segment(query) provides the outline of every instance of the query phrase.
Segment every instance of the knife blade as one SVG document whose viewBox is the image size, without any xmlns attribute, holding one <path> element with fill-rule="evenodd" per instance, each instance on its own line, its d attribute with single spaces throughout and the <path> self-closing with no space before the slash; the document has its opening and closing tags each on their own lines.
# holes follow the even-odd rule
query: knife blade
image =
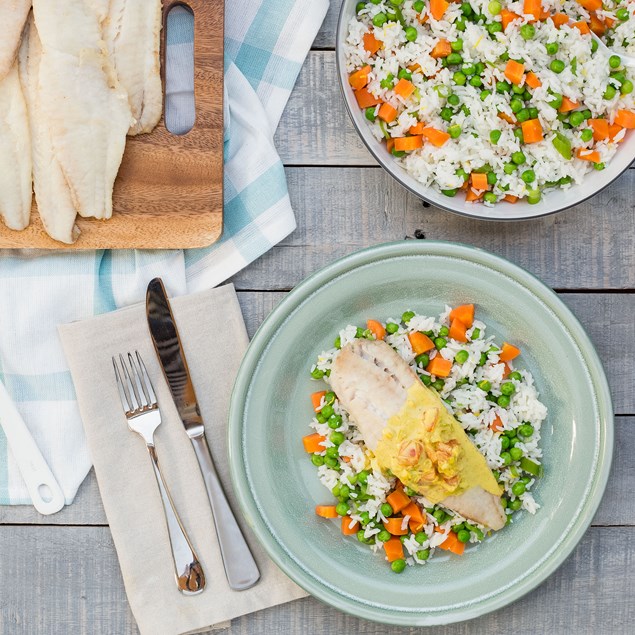
<svg viewBox="0 0 635 635">
<path fill-rule="evenodd" d="M 167 295 L 161 279 L 156 277 L 148 285 L 146 296 L 146 315 L 151 337 L 163 372 L 185 430 L 192 443 L 204 481 L 210 503 L 223 564 L 230 588 L 237 591 L 248 589 L 258 581 L 260 573 L 228 502 L 217 473 L 205 435 L 204 425 L 185 355 Z"/>
</svg>

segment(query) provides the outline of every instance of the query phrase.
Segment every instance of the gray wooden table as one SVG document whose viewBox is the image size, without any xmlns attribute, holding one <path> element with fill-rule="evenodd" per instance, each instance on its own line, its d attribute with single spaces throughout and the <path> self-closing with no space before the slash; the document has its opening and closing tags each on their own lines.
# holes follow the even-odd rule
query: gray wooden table
<svg viewBox="0 0 635 635">
<path fill-rule="evenodd" d="M 567 562 L 539 588 L 507 608 L 470 622 L 433 629 L 394 629 L 353 618 L 309 598 L 235 620 L 221 635 L 302 634 L 324 635 L 426 633 L 453 635 L 468 633 L 544 633 L 617 634 L 635 632 L 635 419 L 635 172 L 633 168 L 595 198 L 561 214 L 533 221 L 509 224 L 473 221 L 436 210 L 410 195 L 379 168 L 358 139 L 345 112 L 336 79 L 334 37 L 339 1 L 331 0 L 331 9 L 305 64 L 275 139 L 285 164 L 291 198 L 299 227 L 289 238 L 234 278 L 250 334 L 293 286 L 310 273 L 341 256 L 373 244 L 405 238 L 455 240 L 482 247 L 523 266 L 556 290 L 588 331 L 604 363 L 611 384 L 616 417 L 615 459 L 605 498 L 588 532 Z M 138 632 L 128 607 L 113 545 L 92 472 L 82 487 L 74 504 L 51 518 L 41 517 L 30 508 L 0 507 L 0 635 L 125 635 Z"/>
</svg>

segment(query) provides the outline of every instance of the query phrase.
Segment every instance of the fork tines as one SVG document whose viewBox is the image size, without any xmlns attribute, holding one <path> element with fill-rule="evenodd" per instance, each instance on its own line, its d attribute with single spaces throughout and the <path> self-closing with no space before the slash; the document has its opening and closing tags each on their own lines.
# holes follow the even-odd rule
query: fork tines
<svg viewBox="0 0 635 635">
<path fill-rule="evenodd" d="M 157 399 L 144 363 L 139 352 L 135 350 L 135 357 L 128 351 L 126 360 L 120 353 L 119 360 L 113 355 L 112 360 L 118 388 L 123 408 L 126 410 L 126 414 L 140 413 L 157 407 Z"/>
</svg>

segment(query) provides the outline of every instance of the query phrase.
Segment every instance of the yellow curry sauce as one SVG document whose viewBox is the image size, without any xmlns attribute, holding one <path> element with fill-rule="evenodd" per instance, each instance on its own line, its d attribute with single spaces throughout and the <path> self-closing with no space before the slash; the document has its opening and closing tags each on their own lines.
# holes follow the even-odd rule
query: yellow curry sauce
<svg viewBox="0 0 635 635">
<path fill-rule="evenodd" d="M 424 496 L 432 503 L 437 503 L 449 496 L 459 495 L 476 486 L 496 496 L 501 496 L 502 491 L 483 457 L 469 439 L 460 424 L 447 410 L 438 395 L 419 381 L 410 387 L 405 404 L 397 414 L 390 418 L 375 451 L 376 462 L 381 468 L 390 470 L 402 483 Z"/>
</svg>

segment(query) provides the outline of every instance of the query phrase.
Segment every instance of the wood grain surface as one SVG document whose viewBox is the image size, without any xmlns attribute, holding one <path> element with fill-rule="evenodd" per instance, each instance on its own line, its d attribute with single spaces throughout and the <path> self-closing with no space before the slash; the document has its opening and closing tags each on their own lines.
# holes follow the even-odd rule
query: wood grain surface
<svg viewBox="0 0 635 635">
<path fill-rule="evenodd" d="M 497 253 L 526 268 L 556 289 L 587 331 L 607 371 L 616 415 L 615 455 L 607 489 L 590 530 L 564 565 L 539 587 L 510 606 L 469 622 L 433 628 L 394 628 L 357 619 L 310 598 L 235 619 L 220 635 L 533 635 L 629 635 L 634 632 L 635 534 L 635 317 L 635 171 L 631 170 L 590 202 L 551 217 L 513 224 L 474 221 L 424 206 L 377 166 L 358 140 L 345 113 L 334 74 L 334 30 L 341 0 L 331 0 L 330 10 L 303 69 L 277 133 L 277 144 L 285 163 L 291 199 L 299 227 L 289 238 L 233 278 L 250 336 L 267 315 L 298 281 L 336 258 L 377 243 L 408 238 L 449 240 L 470 243 Z M 53 517 L 42 517 L 29 507 L 0 507 L 0 635 L 132 635 L 138 632 L 128 607 L 115 554 L 92 472 L 80 489 L 75 503 Z"/>
<path fill-rule="evenodd" d="M 216 88 L 223 84 L 223 5 L 202 0 L 163 0 L 163 27 L 161 36 L 162 78 L 165 87 L 165 55 L 166 21 L 170 8 L 179 5 L 189 6 L 194 13 L 194 81 L 196 120 L 193 128 L 185 135 L 174 135 L 167 130 L 163 117 L 151 133 L 127 138 L 126 148 L 114 189 L 112 218 L 105 221 L 77 217 L 81 234 L 74 245 L 67 245 L 53 240 L 45 233 L 34 201 L 30 226 L 19 232 L 9 230 L 0 222 L 0 247 L 27 247 L 49 249 L 156 248 L 200 247 L 209 245 L 219 238 L 222 231 L 223 91 Z"/>
</svg>

